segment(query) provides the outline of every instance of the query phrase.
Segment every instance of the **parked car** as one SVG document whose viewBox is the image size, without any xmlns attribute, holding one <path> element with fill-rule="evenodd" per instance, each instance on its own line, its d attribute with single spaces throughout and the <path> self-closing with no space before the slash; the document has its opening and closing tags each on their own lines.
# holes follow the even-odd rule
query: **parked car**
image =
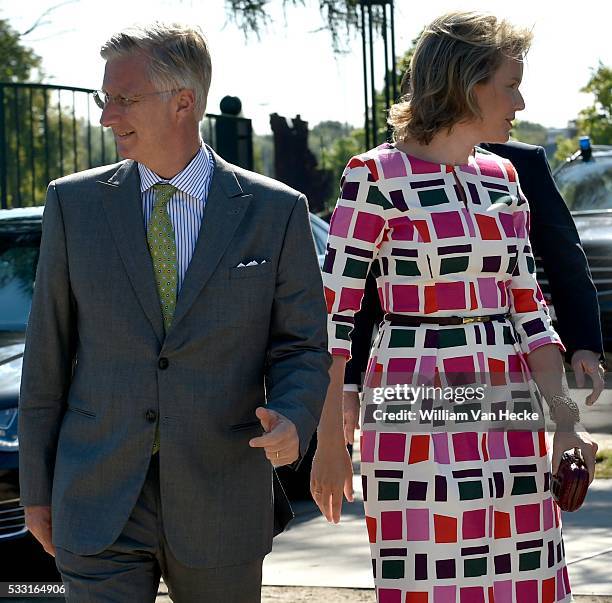
<svg viewBox="0 0 612 603">
<path fill-rule="evenodd" d="M 35 581 L 59 581 L 53 558 L 46 553 L 25 527 L 24 511 L 19 499 L 18 456 L 19 445 L 17 431 L 18 399 L 20 384 L 26 325 L 30 309 L 41 236 L 43 207 L 0 210 L 0 560 L 0 582 L 20 580 Z M 328 224 L 313 214 L 309 217 L 319 261 L 322 265 L 326 245 Z M 286 487 L 291 491 L 291 483 L 287 480 Z"/>
<path fill-rule="evenodd" d="M 574 219 L 590 268 L 596 288 L 600 308 L 604 346 L 606 352 L 612 352 L 612 146 L 591 145 L 588 137 L 582 137 L 581 148 L 554 171 L 553 176 L 560 191 Z M 538 279 L 544 295 L 552 306 L 554 319 L 554 299 L 551 298 L 547 279 L 542 269 L 538 267 Z M 536 257 L 536 265 L 541 265 Z"/>
</svg>

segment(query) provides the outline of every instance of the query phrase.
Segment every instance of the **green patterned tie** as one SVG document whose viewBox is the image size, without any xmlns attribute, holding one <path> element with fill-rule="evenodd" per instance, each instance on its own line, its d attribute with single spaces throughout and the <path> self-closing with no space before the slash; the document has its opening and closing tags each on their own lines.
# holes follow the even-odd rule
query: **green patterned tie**
<svg viewBox="0 0 612 603">
<path fill-rule="evenodd" d="M 157 288 L 162 311 L 165 330 L 167 332 L 171 324 L 176 304 L 178 279 L 177 270 L 177 257 L 174 230 L 167 209 L 168 202 L 177 189 L 173 186 L 168 184 L 157 184 L 153 186 L 155 190 L 155 204 L 148 225 L 147 238 L 155 272 Z"/>
<path fill-rule="evenodd" d="M 176 246 L 173 226 L 167 210 L 167 205 L 170 199 L 177 189 L 173 186 L 168 184 L 157 184 L 153 186 L 155 190 L 155 204 L 149 222 L 147 232 L 147 239 L 155 273 L 157 287 L 163 318 L 165 331 L 167 332 L 171 324 L 176 304 L 178 279 L 177 270 L 177 259 Z M 156 424 L 152 454 L 156 454 L 160 448 L 159 422 Z"/>
</svg>

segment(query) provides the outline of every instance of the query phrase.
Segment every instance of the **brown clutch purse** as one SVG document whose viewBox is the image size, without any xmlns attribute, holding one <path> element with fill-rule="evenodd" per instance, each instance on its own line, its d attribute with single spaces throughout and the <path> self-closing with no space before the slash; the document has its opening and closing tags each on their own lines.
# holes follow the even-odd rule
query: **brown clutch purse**
<svg viewBox="0 0 612 603">
<path fill-rule="evenodd" d="M 551 477 L 551 491 L 554 499 L 562 511 L 576 511 L 582 504 L 585 498 L 589 484 L 589 473 L 584 461 L 580 448 L 575 448 L 572 450 L 568 450 L 563 453 L 557 473 Z"/>
</svg>

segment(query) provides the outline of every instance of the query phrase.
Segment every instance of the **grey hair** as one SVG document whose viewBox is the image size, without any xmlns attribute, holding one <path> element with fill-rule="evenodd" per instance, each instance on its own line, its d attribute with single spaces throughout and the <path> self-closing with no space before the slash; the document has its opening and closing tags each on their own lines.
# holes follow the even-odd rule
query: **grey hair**
<svg viewBox="0 0 612 603">
<path fill-rule="evenodd" d="M 170 24 L 156 22 L 149 25 L 130 27 L 111 36 L 102 46 L 100 50 L 101 57 L 106 60 L 141 53 L 149 58 L 148 78 L 160 90 L 170 90 L 182 88 L 193 90 L 195 97 L 194 115 L 199 122 L 204 117 L 211 80 L 212 70 L 211 59 L 206 39 L 198 27 L 174 23 Z"/>
</svg>

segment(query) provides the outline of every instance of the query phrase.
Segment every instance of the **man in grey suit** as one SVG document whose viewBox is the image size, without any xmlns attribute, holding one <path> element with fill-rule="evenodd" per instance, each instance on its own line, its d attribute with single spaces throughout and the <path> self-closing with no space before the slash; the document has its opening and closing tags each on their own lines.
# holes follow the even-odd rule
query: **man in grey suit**
<svg viewBox="0 0 612 603">
<path fill-rule="evenodd" d="M 271 549 L 273 520 L 272 466 L 294 463 L 306 449 L 318 421 L 328 383 L 325 304 L 304 196 L 277 182 L 230 165 L 201 143 L 199 131 L 211 77 L 210 57 L 203 37 L 194 27 L 157 25 L 127 30 L 112 37 L 101 49 L 106 65 L 103 88 L 96 96 L 102 111 L 101 123 L 113 130 L 122 162 L 57 179 L 48 186 L 41 250 L 24 359 L 20 405 L 20 480 L 28 527 L 55 559 L 68 590 L 69 602 L 154 602 L 161 574 L 175 602 L 260 602 L 262 560 Z"/>
</svg>

